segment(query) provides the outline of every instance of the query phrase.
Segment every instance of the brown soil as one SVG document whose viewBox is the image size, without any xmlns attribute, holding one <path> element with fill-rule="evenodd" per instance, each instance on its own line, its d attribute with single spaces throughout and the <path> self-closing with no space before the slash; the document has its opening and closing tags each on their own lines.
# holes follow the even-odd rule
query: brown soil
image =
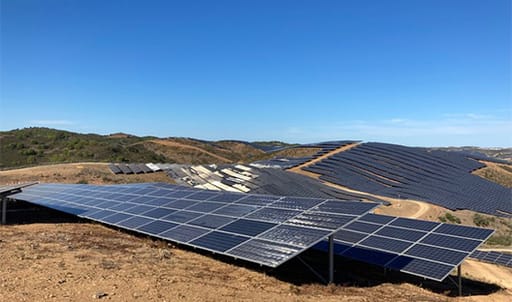
<svg viewBox="0 0 512 302">
<path fill-rule="evenodd" d="M 0 171 L 0 184 L 7 184 L 32 181 L 68 183 L 87 183 L 94 184 L 117 183 L 157 182 L 164 182 L 173 183 L 172 179 L 162 172 L 143 174 L 135 174 L 127 175 L 121 174 L 115 175 L 111 172 L 106 163 L 76 163 L 72 164 L 64 164 L 40 166 L 28 168 Z"/>
<path fill-rule="evenodd" d="M 188 153 L 192 152 L 193 157 L 201 157 L 199 156 L 210 158 L 215 162 L 220 163 L 231 163 L 232 160 L 198 147 L 191 145 L 183 144 L 179 142 L 167 140 L 153 140 L 146 142 L 141 142 L 147 146 L 148 146 L 152 143 L 158 146 L 173 147 L 171 148 L 163 148 L 165 149 L 157 148 L 152 151 L 158 151 L 168 157 L 173 158 L 176 162 L 185 163 L 191 163 L 191 161 L 186 159 L 182 160 L 179 158 L 175 159 L 176 156 L 183 156 Z"/>
<path fill-rule="evenodd" d="M 263 272 L 215 259 L 208 254 L 202 254 L 170 246 L 162 242 L 137 237 L 96 224 L 79 223 L 0 226 L 0 248 L 2 252 L 2 265 L 0 271 L 0 301 L 84 301 L 95 300 L 94 296 L 105 294 L 102 299 L 112 301 L 320 301 L 441 301 L 456 300 L 407 283 L 399 284 L 382 283 L 368 287 L 341 285 L 326 286 L 318 283 L 295 285 Z M 485 298 L 503 302 L 512 297 L 512 292 L 505 290 L 474 300 L 474 297 L 466 297 L 459 300 L 481 301 Z"/>
<path fill-rule="evenodd" d="M 481 161 L 487 166 L 477 170 L 472 173 L 481 177 L 497 183 L 508 188 L 512 188 L 512 165 L 501 164 L 493 163 L 494 162 Z"/>
</svg>

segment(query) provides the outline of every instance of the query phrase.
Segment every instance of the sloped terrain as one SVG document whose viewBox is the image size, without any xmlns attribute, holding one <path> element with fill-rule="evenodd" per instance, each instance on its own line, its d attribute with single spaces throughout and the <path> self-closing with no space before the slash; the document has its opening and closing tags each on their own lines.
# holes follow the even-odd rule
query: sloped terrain
<svg viewBox="0 0 512 302">
<path fill-rule="evenodd" d="M 354 301 L 488 301 L 509 301 L 512 292 L 489 284 L 465 280 L 467 294 L 473 295 L 463 298 L 451 298 L 445 294 L 450 293 L 450 284 L 440 285 L 424 283 L 425 289 L 408 283 L 387 283 L 385 277 L 379 272 L 363 265 L 339 262 L 339 268 L 342 284 L 327 286 L 318 282 L 306 268 L 298 263 L 292 263 L 279 270 L 265 272 L 256 267 L 244 267 L 226 260 L 168 245 L 163 242 L 137 237 L 95 224 L 82 223 L 36 224 L 0 226 L 0 247 L 2 251 L 2 273 L 0 277 L 0 301 L 86 301 L 98 299 L 113 301 Z M 510 272 L 499 268 L 493 270 L 492 280 L 505 286 Z M 466 265 L 465 276 L 475 275 L 475 270 Z"/>
<path fill-rule="evenodd" d="M 87 162 L 126 162 L 133 163 L 148 162 L 187 163 L 191 164 L 224 163 L 232 163 L 242 161 L 250 161 L 266 153 L 246 142 L 226 141 L 212 142 L 183 138 L 160 139 L 155 137 L 139 137 L 131 135 L 117 133 L 112 135 L 82 134 L 47 128 L 26 128 L 24 129 L 0 132 L 0 169 L 31 166 L 54 163 Z"/>
</svg>

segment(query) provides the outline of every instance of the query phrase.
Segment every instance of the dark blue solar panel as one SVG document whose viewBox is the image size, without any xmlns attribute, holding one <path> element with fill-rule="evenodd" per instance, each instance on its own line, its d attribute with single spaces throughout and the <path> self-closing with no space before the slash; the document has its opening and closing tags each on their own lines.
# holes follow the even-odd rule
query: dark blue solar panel
<svg viewBox="0 0 512 302">
<path fill-rule="evenodd" d="M 246 195 L 240 194 L 232 194 L 226 193 L 221 195 L 215 196 L 212 198 L 208 200 L 210 201 L 214 201 L 218 202 L 231 203 L 236 201 L 244 197 Z"/>
<path fill-rule="evenodd" d="M 182 211 L 178 211 L 165 216 L 160 218 L 160 219 L 180 223 L 184 223 L 203 215 L 202 213 L 192 212 L 191 212 L 183 210 Z"/>
<path fill-rule="evenodd" d="M 163 205 L 173 201 L 176 200 L 172 198 L 154 197 L 153 198 L 145 203 L 148 205 L 159 206 L 163 206 Z"/>
<path fill-rule="evenodd" d="M 143 216 L 154 218 L 160 218 L 168 215 L 173 213 L 177 211 L 178 210 L 174 210 L 165 208 L 156 208 L 152 210 L 150 210 L 148 211 L 143 214 Z"/>
<path fill-rule="evenodd" d="M 390 225 L 403 227 L 412 229 L 417 230 L 430 231 L 432 230 L 439 225 L 439 223 L 427 221 L 417 220 L 406 218 L 397 218 L 397 219 L 393 221 Z"/>
<path fill-rule="evenodd" d="M 226 217 L 227 216 L 211 215 L 205 215 L 193 220 L 188 222 L 188 224 L 190 224 L 204 227 L 213 229 L 218 228 L 231 222 L 235 220 L 234 218 Z"/>
<path fill-rule="evenodd" d="M 102 210 L 100 211 L 93 213 L 95 214 L 88 215 L 88 218 L 95 219 L 95 220 L 99 220 L 110 215 L 116 214 L 117 213 L 109 210 Z"/>
<path fill-rule="evenodd" d="M 120 204 L 120 203 L 112 201 L 104 201 L 94 204 L 95 207 L 102 208 L 109 208 Z M 65 197 L 67 201 L 68 198 Z"/>
<path fill-rule="evenodd" d="M 321 212 L 314 213 L 303 213 L 296 216 L 288 221 L 287 220 L 287 224 L 291 224 L 299 226 L 305 226 L 316 227 L 335 230 L 339 228 L 340 225 L 343 225 L 353 220 L 352 216 L 325 213 Z"/>
<path fill-rule="evenodd" d="M 277 225 L 275 224 L 266 222 L 250 220 L 246 219 L 239 219 L 221 228 L 221 230 L 228 232 L 236 233 L 251 236 L 255 236 Z"/>
<path fill-rule="evenodd" d="M 392 239 L 375 236 L 370 236 L 358 244 L 364 246 L 396 253 L 401 253 L 411 246 L 413 243 L 409 242 Z"/>
<path fill-rule="evenodd" d="M 453 235 L 470 238 L 475 238 L 483 240 L 487 239 L 493 232 L 493 230 L 479 228 L 464 226 L 448 224 L 443 224 L 435 230 L 436 233 L 440 233 Z"/>
<path fill-rule="evenodd" d="M 205 201 L 216 196 L 221 195 L 217 192 L 207 191 L 201 191 L 197 192 L 196 190 L 196 192 L 186 197 L 191 200 Z"/>
<path fill-rule="evenodd" d="M 441 281 L 455 268 L 449 265 L 418 259 L 405 256 L 399 256 L 389 263 L 386 267 L 396 270 L 430 278 L 436 280 Z"/>
<path fill-rule="evenodd" d="M 106 217 L 101 220 L 106 223 L 115 224 L 119 222 L 129 218 L 133 216 L 132 215 L 121 213 L 117 213 Z"/>
<path fill-rule="evenodd" d="M 188 242 L 205 234 L 210 231 L 207 229 L 186 225 L 179 225 L 179 226 L 171 230 L 166 231 L 160 234 L 159 236 L 166 238 L 173 241 L 182 242 Z"/>
<path fill-rule="evenodd" d="M 375 214 L 368 213 L 370 214 L 366 214 L 359 219 L 359 221 L 370 222 L 378 224 L 386 224 L 396 218 L 397 217 L 392 216 L 388 216 Z"/>
<path fill-rule="evenodd" d="M 263 208 L 245 217 L 248 218 L 278 223 L 283 222 L 301 213 L 301 211 L 281 209 L 267 208 Z"/>
<path fill-rule="evenodd" d="M 163 189 L 157 189 L 147 194 L 147 195 L 157 197 L 165 197 L 173 194 L 175 191 Z"/>
<path fill-rule="evenodd" d="M 249 239 L 249 237 L 235 235 L 216 231 L 207 234 L 192 241 L 191 244 L 208 249 L 214 251 L 220 252 L 224 252 L 236 246 Z"/>
<path fill-rule="evenodd" d="M 154 197 L 144 196 L 140 196 L 133 199 L 129 201 L 136 204 L 144 204 L 154 199 Z"/>
<path fill-rule="evenodd" d="M 175 209 L 184 209 L 197 204 L 199 202 L 185 199 L 177 199 L 179 200 L 172 201 L 167 203 L 163 205 L 163 207 Z"/>
<path fill-rule="evenodd" d="M 228 205 L 213 212 L 217 214 L 236 217 L 240 217 L 252 212 L 258 209 L 258 207 L 246 205 L 239 205 L 233 204 L 235 205 Z"/>
<path fill-rule="evenodd" d="M 237 257 L 255 260 L 263 264 L 274 267 L 285 261 L 290 257 L 300 252 L 302 248 L 286 244 L 257 239 L 252 239 L 229 251 L 228 254 Z"/>
<path fill-rule="evenodd" d="M 346 201 L 344 202 L 332 200 L 329 200 L 324 203 L 314 208 L 320 211 L 331 213 L 335 213 L 357 215 L 361 215 L 366 213 L 370 210 L 374 208 L 377 204 L 373 203 L 356 202 Z"/>
<path fill-rule="evenodd" d="M 135 216 L 133 217 L 128 219 L 120 222 L 120 223 L 117 224 L 118 226 L 123 227 L 129 229 L 134 229 L 155 220 L 143 217 Z"/>
<path fill-rule="evenodd" d="M 383 266 L 394 258 L 395 254 L 365 248 L 361 247 L 353 247 L 342 252 L 342 256 L 346 257 L 367 263 L 376 265 Z"/>
<path fill-rule="evenodd" d="M 353 222 L 346 226 L 345 229 L 347 229 L 362 232 L 370 234 L 374 232 L 382 226 L 374 224 L 355 221 L 357 222 Z"/>
<path fill-rule="evenodd" d="M 179 198 L 183 198 L 188 196 L 195 192 L 196 191 L 189 190 L 185 190 L 183 191 L 178 191 L 172 192 L 166 195 L 168 197 Z"/>
<path fill-rule="evenodd" d="M 135 195 L 121 194 L 112 194 L 110 198 L 109 199 L 117 201 L 121 201 L 125 202 L 130 201 L 131 203 L 133 199 L 134 200 L 136 196 Z"/>
<path fill-rule="evenodd" d="M 165 231 L 168 231 L 177 226 L 179 225 L 174 223 L 163 221 L 157 220 L 152 222 L 151 222 L 142 226 L 138 228 L 136 228 L 140 231 L 156 235 Z"/>
<path fill-rule="evenodd" d="M 123 211 L 130 208 L 134 207 L 137 205 L 130 203 L 121 203 L 121 204 L 114 206 L 111 208 L 110 209 L 114 211 Z"/>
<path fill-rule="evenodd" d="M 467 255 L 466 253 L 449 250 L 446 249 L 429 246 L 418 244 L 416 244 L 404 254 L 421 258 L 434 260 L 445 263 L 454 265 L 458 265 Z"/>
<path fill-rule="evenodd" d="M 432 233 L 430 234 L 420 241 L 420 243 L 426 244 L 458 250 L 470 252 L 476 249 L 481 243 L 481 241 L 455 237 Z"/>
<path fill-rule="evenodd" d="M 261 238 L 278 242 L 282 242 L 295 245 L 307 247 L 315 243 L 320 238 L 327 237 L 330 233 L 329 231 L 302 227 L 284 225 L 280 225 L 272 229 L 259 237 Z"/>
<path fill-rule="evenodd" d="M 271 204 L 272 208 L 273 207 L 289 209 L 304 210 L 310 209 L 311 208 L 315 206 L 324 201 L 324 199 L 318 199 L 298 197 L 285 197 Z"/>
<path fill-rule="evenodd" d="M 201 202 L 199 203 L 187 208 L 187 210 L 201 212 L 205 213 L 214 211 L 215 210 L 221 207 L 225 206 L 226 205 L 222 203 L 212 202 Z"/>
<path fill-rule="evenodd" d="M 362 233 L 345 230 L 341 230 L 334 234 L 334 239 L 339 240 L 350 243 L 356 243 L 360 241 L 364 238 L 368 236 L 368 234 L 364 234 Z"/>
<path fill-rule="evenodd" d="M 235 202 L 236 203 L 250 205 L 261 206 L 265 206 L 279 199 L 278 197 L 272 196 L 256 196 L 252 195 Z"/>
<path fill-rule="evenodd" d="M 140 205 L 124 210 L 124 212 L 134 214 L 139 215 L 150 210 L 155 209 L 155 207 L 144 205 Z"/>
<path fill-rule="evenodd" d="M 377 235 L 385 236 L 398 239 L 412 241 L 410 242 L 415 242 L 419 240 L 427 234 L 428 233 L 419 231 L 387 226 L 383 228 L 376 232 Z"/>
</svg>

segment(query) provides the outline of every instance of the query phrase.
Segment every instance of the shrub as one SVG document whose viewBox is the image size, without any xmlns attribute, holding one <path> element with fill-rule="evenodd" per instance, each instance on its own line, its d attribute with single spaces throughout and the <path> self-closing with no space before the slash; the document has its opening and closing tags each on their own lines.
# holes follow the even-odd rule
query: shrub
<svg viewBox="0 0 512 302">
<path fill-rule="evenodd" d="M 495 221 L 494 217 L 487 217 L 477 213 L 475 215 L 474 213 L 473 220 L 474 224 L 481 227 L 486 227 L 490 225 L 490 223 Z"/>
<path fill-rule="evenodd" d="M 447 212 L 444 216 L 440 216 L 438 217 L 440 221 L 445 223 L 447 222 L 451 223 L 460 224 L 461 222 L 460 218 L 452 214 Z"/>
<path fill-rule="evenodd" d="M 512 246 L 512 233 L 507 233 L 509 234 L 501 235 L 494 235 L 489 238 L 486 243 L 490 245 L 510 246 L 511 244 Z"/>
</svg>

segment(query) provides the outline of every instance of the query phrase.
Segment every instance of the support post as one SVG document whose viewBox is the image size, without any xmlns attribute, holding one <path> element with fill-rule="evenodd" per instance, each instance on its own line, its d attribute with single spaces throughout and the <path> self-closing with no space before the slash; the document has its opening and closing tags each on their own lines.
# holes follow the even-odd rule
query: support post
<svg viewBox="0 0 512 302">
<path fill-rule="evenodd" d="M 1 224 L 4 225 L 6 224 L 7 208 L 7 199 L 5 198 L 1 198 L 1 203 L 2 213 L 1 220 Z"/>
<path fill-rule="evenodd" d="M 333 235 L 331 235 L 328 237 L 329 245 L 329 278 L 329 284 L 332 284 L 334 280 L 334 240 Z"/>
<path fill-rule="evenodd" d="M 458 292 L 459 296 L 462 296 L 462 282 L 461 273 L 462 275 L 461 270 L 461 264 L 459 264 L 459 266 L 457 268 L 458 285 Z"/>
</svg>

